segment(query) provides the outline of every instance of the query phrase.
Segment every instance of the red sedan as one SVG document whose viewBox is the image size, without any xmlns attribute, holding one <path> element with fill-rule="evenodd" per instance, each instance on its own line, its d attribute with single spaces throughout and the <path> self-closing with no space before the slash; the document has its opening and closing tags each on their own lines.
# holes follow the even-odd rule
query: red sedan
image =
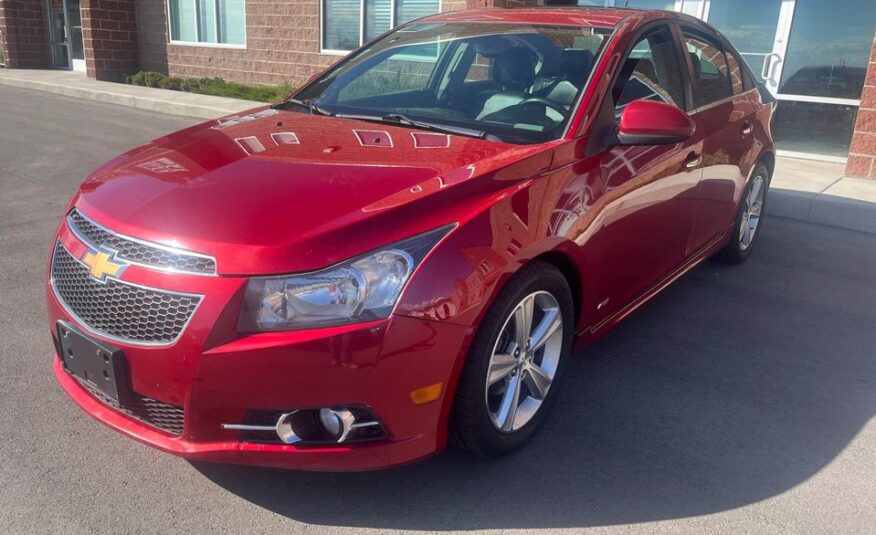
<svg viewBox="0 0 876 535">
<path fill-rule="evenodd" d="M 58 227 L 47 274 L 48 321 L 55 344 L 54 374 L 67 393 L 94 418 L 139 441 L 186 458 L 318 470 L 376 469 L 410 462 L 441 451 L 449 440 L 479 455 L 497 457 L 522 446 L 546 419 L 574 347 L 606 332 L 663 288 L 710 256 L 735 264 L 746 259 L 758 239 L 774 157 L 769 127 L 773 104 L 727 39 L 697 19 L 669 12 L 569 8 L 454 12 L 410 22 L 355 51 L 280 104 L 194 126 L 125 153 L 96 170 L 80 187 Z"/>
</svg>

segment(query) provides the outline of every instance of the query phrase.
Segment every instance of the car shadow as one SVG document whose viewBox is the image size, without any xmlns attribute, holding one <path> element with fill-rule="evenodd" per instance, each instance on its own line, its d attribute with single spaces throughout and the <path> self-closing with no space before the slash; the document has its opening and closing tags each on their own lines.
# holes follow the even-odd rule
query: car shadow
<svg viewBox="0 0 876 535">
<path fill-rule="evenodd" d="M 734 268 L 708 262 L 671 287 L 573 362 L 553 413 L 541 433 L 519 453 L 500 460 L 485 461 L 452 449 L 421 463 L 384 472 L 344 474 L 310 473 L 199 463 L 194 466 L 210 480 L 241 497 L 281 515 L 311 524 L 419 530 L 572 527 L 642 522 L 718 512 L 775 496 L 805 481 L 835 458 L 876 411 L 876 307 L 876 237 L 773 218 L 764 230 L 758 250 L 748 263 Z"/>
</svg>

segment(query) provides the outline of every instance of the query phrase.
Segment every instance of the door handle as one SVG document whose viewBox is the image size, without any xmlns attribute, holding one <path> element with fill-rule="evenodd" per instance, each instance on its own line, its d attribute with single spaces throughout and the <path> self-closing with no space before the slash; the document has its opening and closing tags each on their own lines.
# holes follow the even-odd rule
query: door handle
<svg viewBox="0 0 876 535">
<path fill-rule="evenodd" d="M 744 137 L 749 135 L 753 131 L 753 127 L 751 123 L 745 122 L 747 123 L 744 123 L 740 131 L 741 135 Z"/>
<path fill-rule="evenodd" d="M 773 60 L 773 58 L 777 59 L 781 59 L 781 55 L 774 52 L 769 54 L 764 58 L 764 62 L 761 74 L 762 79 L 765 81 L 771 80 Z"/>
<path fill-rule="evenodd" d="M 688 169 L 693 169 L 698 167 L 702 164 L 703 158 L 701 153 L 691 151 L 688 155 L 684 164 L 684 167 Z"/>
</svg>

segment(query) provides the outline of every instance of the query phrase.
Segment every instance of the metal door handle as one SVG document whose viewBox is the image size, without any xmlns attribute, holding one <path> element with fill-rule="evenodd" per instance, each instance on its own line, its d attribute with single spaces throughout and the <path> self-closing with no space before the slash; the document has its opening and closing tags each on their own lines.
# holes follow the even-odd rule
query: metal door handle
<svg viewBox="0 0 876 535">
<path fill-rule="evenodd" d="M 761 76 L 764 81 L 771 80 L 772 68 L 773 63 L 772 59 L 775 58 L 780 60 L 782 56 L 777 53 L 773 52 L 765 56 L 764 62 L 762 70 Z"/>
<path fill-rule="evenodd" d="M 743 137 L 749 135 L 753 131 L 753 127 L 751 123 L 745 122 L 740 131 Z"/>
<path fill-rule="evenodd" d="M 703 160 L 702 153 L 692 152 L 688 154 L 688 155 L 684 165 L 686 169 L 693 169 L 700 166 Z"/>
</svg>

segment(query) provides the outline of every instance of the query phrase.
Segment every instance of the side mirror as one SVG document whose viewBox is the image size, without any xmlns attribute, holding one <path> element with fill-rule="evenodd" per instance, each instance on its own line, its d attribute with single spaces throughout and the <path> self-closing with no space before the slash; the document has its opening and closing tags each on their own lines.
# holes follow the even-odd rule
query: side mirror
<svg viewBox="0 0 876 535">
<path fill-rule="evenodd" d="M 671 144 L 681 142 L 692 136 L 695 130 L 695 125 L 691 118 L 683 111 L 676 107 L 665 103 L 649 100 L 636 100 L 627 105 L 622 113 L 618 129 L 617 137 L 621 145 L 650 145 Z"/>
</svg>

